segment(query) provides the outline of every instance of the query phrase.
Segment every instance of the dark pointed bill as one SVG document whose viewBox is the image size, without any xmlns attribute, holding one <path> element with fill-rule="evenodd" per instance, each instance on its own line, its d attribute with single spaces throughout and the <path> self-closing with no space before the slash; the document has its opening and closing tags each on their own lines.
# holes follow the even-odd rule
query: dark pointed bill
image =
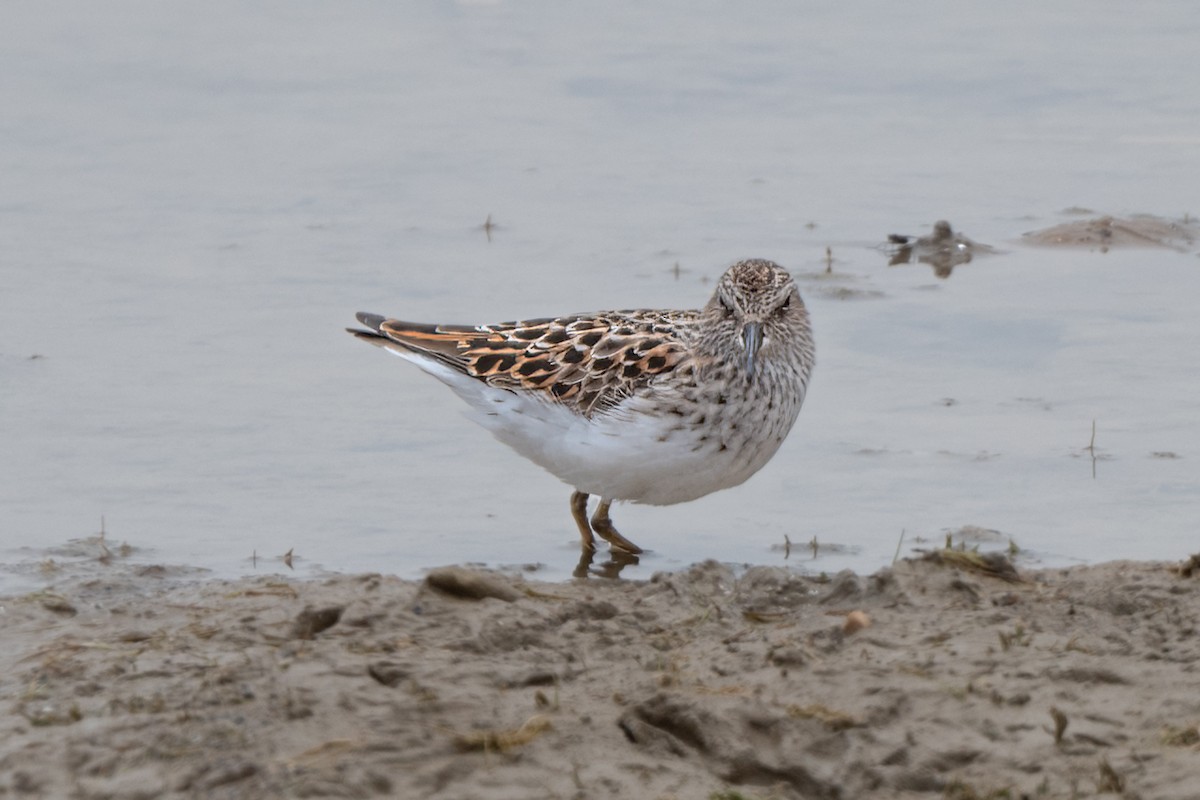
<svg viewBox="0 0 1200 800">
<path fill-rule="evenodd" d="M 755 373 L 755 365 L 757 354 L 763 342 L 763 335 L 761 323 L 749 322 L 744 325 L 742 333 L 743 344 L 745 349 L 745 370 L 748 377 L 753 377 Z"/>
</svg>

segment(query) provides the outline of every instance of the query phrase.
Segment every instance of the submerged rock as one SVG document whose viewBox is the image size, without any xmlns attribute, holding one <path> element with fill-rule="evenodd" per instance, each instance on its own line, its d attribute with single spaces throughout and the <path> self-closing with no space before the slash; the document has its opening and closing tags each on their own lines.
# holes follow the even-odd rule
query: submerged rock
<svg viewBox="0 0 1200 800">
<path fill-rule="evenodd" d="M 1111 247 L 1140 248 L 1166 248 L 1183 252 L 1189 250 L 1200 236 L 1200 225 L 1190 217 L 1175 221 L 1149 215 L 1141 214 L 1125 218 L 1106 216 L 1077 220 L 1023 234 L 1022 242 L 1040 246 L 1087 247 L 1106 252 Z"/>
</svg>

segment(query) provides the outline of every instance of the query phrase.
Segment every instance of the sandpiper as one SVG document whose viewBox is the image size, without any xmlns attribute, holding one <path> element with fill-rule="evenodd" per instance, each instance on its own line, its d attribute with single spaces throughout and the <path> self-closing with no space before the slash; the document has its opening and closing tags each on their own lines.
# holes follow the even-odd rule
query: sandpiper
<svg viewBox="0 0 1200 800">
<path fill-rule="evenodd" d="M 347 329 L 357 337 L 399 355 L 445 383 L 471 407 L 470 417 L 506 444 L 575 488 L 569 503 L 586 552 L 595 549 L 593 531 L 617 549 L 635 555 L 643 550 L 616 531 L 608 514 L 614 500 L 669 506 L 743 483 L 770 460 L 796 422 L 816 357 L 808 313 L 791 275 L 772 261 L 756 259 L 737 262 L 723 274 L 710 301 L 702 309 L 606 311 L 476 326 L 412 323 L 361 312 L 356 318 L 370 330 Z M 590 523 L 586 512 L 590 494 L 601 498 Z"/>
</svg>

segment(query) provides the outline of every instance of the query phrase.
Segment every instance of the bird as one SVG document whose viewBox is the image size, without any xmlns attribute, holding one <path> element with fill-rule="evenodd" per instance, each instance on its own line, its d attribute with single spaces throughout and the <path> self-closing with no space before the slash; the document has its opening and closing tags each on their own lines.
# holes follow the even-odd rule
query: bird
<svg viewBox="0 0 1200 800">
<path fill-rule="evenodd" d="M 596 312 L 480 325 L 414 323 L 363 312 L 355 315 L 364 328 L 345 329 L 357 338 L 398 355 L 444 383 L 470 407 L 467 416 L 522 455 L 574 488 L 569 504 L 585 554 L 595 550 L 594 533 L 608 542 L 614 553 L 641 554 L 643 550 L 616 530 L 609 511 L 614 501 L 661 505 L 678 504 L 744 483 L 773 457 L 798 418 L 816 357 L 809 315 L 793 277 L 781 266 L 764 258 L 738 261 L 722 274 L 707 305 L 695 310 L 640 309 Z M 600 499 L 590 520 L 587 507 L 592 494 Z"/>
</svg>

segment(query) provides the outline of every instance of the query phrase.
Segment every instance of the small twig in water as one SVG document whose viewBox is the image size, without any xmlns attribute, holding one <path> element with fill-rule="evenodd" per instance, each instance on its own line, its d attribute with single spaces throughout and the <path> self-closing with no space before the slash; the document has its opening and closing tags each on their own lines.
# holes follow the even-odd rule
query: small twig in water
<svg viewBox="0 0 1200 800">
<path fill-rule="evenodd" d="M 898 560 L 901 550 L 902 544 L 904 540 L 906 531 L 902 529 L 892 563 L 893 567 Z"/>
<path fill-rule="evenodd" d="M 112 558 L 112 554 L 106 543 L 105 517 L 101 515 L 101 528 L 98 534 L 98 542 L 100 550 L 100 554 L 97 559 L 100 563 L 109 564 Z"/>
<path fill-rule="evenodd" d="M 1095 418 L 1092 421 L 1092 429 L 1091 438 L 1088 447 L 1086 448 L 1090 455 L 1092 464 L 1092 476 L 1094 480 L 1096 477 L 1096 463 L 1097 459 L 1095 449 L 1096 423 Z"/>
</svg>

